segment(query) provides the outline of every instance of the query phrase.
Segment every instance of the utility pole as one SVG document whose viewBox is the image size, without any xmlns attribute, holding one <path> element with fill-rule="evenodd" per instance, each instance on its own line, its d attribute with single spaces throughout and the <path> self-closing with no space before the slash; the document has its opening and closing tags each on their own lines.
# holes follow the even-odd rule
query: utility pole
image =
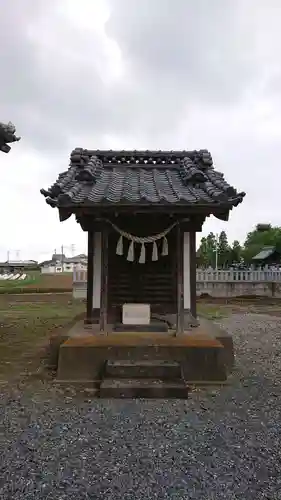
<svg viewBox="0 0 281 500">
<path fill-rule="evenodd" d="M 61 263 L 62 273 L 64 270 L 63 268 L 64 264 L 64 247 L 62 244 L 61 249 Z"/>
<path fill-rule="evenodd" d="M 75 249 L 75 244 L 71 244 L 71 249 L 72 257 L 74 257 Z"/>
<path fill-rule="evenodd" d="M 7 262 L 9 262 L 10 256 L 10 252 L 8 249 L 7 254 Z"/>
</svg>

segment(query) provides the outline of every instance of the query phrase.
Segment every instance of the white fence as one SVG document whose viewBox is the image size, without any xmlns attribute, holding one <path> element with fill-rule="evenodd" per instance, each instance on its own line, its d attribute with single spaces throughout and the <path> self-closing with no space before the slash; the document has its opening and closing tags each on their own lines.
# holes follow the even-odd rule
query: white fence
<svg viewBox="0 0 281 500">
<path fill-rule="evenodd" d="M 82 283 L 87 282 L 87 271 L 85 270 L 78 269 L 74 269 L 73 272 L 73 283 Z"/>
<path fill-rule="evenodd" d="M 197 282 L 253 282 L 258 283 L 271 282 L 269 283 L 276 282 L 281 283 L 281 271 L 251 270 L 234 270 L 201 270 L 197 269 Z"/>
<path fill-rule="evenodd" d="M 281 283 L 281 271 L 264 271 L 258 270 L 250 271 L 214 270 L 201 270 L 197 269 L 197 283 L 212 282 L 224 283 L 227 282 L 236 282 L 259 283 L 263 283 L 267 282 L 271 283 L 275 282 L 277 283 Z M 87 271 L 83 270 L 74 269 L 73 276 L 73 283 L 86 283 L 87 279 Z"/>
</svg>

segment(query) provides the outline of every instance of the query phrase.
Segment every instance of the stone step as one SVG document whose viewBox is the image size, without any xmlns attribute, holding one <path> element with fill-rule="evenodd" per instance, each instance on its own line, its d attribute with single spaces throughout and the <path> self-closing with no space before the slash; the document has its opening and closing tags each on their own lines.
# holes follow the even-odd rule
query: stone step
<svg viewBox="0 0 281 500">
<path fill-rule="evenodd" d="M 102 381 L 100 386 L 99 395 L 100 398 L 120 398 L 118 399 L 127 398 L 134 399 L 139 398 L 166 399 L 170 398 L 183 399 L 187 399 L 188 395 L 189 389 L 182 379 L 174 382 L 154 379 L 111 379 L 107 378 Z"/>
<path fill-rule="evenodd" d="M 120 323 L 119 324 L 115 324 L 113 328 L 114 331 L 120 333 L 124 333 L 129 332 L 133 334 L 133 332 L 137 333 L 141 332 L 142 333 L 150 333 L 148 332 L 157 333 L 163 333 L 168 332 L 168 324 L 163 322 L 154 322 L 147 325 L 132 325 Z"/>
<path fill-rule="evenodd" d="M 119 361 L 107 361 L 105 369 L 105 377 L 114 378 L 127 378 L 129 379 L 138 378 L 160 379 L 167 380 L 181 379 L 181 368 L 178 362 L 155 360 L 157 361 L 147 360 L 134 361 L 128 360 L 121 360 Z"/>
</svg>

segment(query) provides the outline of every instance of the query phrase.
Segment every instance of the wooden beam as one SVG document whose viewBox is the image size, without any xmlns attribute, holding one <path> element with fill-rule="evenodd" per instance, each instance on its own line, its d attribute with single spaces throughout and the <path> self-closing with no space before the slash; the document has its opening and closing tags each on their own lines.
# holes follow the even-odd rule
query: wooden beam
<svg viewBox="0 0 281 500">
<path fill-rule="evenodd" d="M 93 285 L 94 263 L 94 232 L 89 230 L 88 235 L 88 242 L 87 273 L 87 303 L 86 316 L 85 323 L 90 324 L 92 323 L 93 297 Z"/>
<path fill-rule="evenodd" d="M 181 217 L 185 218 L 191 216 L 206 217 L 211 215 L 220 216 L 225 212 L 229 211 L 230 207 L 229 203 L 225 204 L 221 203 L 200 205 L 199 204 L 189 205 L 185 203 L 177 204 L 172 204 L 144 202 L 138 204 L 136 203 L 117 203 L 115 204 L 106 202 L 100 203 L 96 203 L 86 202 L 89 203 L 82 206 L 73 207 L 73 206 L 58 207 L 60 208 L 67 209 L 78 216 L 89 215 L 96 218 L 101 217 L 105 217 L 105 218 L 121 214 L 132 214 L 132 213 L 153 215 L 151 214 L 168 214 L 177 218 Z"/>
<path fill-rule="evenodd" d="M 176 229 L 176 240 L 177 240 L 175 256 L 176 256 L 177 276 L 177 324 L 176 335 L 183 334 L 184 330 L 184 298 L 183 275 L 183 232 L 181 227 L 179 223 Z"/>
<path fill-rule="evenodd" d="M 195 318 L 197 317 L 196 296 L 196 233 L 197 232 L 194 231 L 190 232 L 190 302 L 191 306 L 190 308 L 192 316 Z"/>
<path fill-rule="evenodd" d="M 95 232 L 100 232 L 106 224 L 110 230 L 110 224 L 106 222 L 107 219 L 118 225 L 123 229 L 128 230 L 128 223 L 133 221 L 134 227 L 136 226 L 136 222 L 141 227 L 147 227 L 147 220 L 150 226 L 154 222 L 155 229 L 152 230 L 155 232 L 160 232 L 164 230 L 176 220 L 180 220 L 183 232 L 197 231 L 201 231 L 205 216 L 193 216 L 187 220 L 182 214 L 176 218 L 172 216 L 170 216 L 163 212 L 159 213 L 151 212 L 153 213 L 139 214 L 135 213 L 133 212 L 119 214 L 117 215 L 112 213 L 106 216 L 106 214 L 100 214 L 100 217 L 95 216 L 88 213 L 81 213 L 76 215 L 76 219 L 84 231 L 88 231 L 92 230 Z M 140 220 L 136 220 L 137 217 Z"/>
<path fill-rule="evenodd" d="M 106 334 L 108 330 L 108 233 L 109 231 L 107 226 L 104 226 L 101 235 L 101 293 L 100 316 L 100 330 Z"/>
</svg>

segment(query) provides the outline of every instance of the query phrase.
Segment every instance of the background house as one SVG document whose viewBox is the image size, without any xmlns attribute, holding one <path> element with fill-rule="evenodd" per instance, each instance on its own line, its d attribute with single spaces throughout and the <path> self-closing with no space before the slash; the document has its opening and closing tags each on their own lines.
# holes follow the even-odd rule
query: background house
<svg viewBox="0 0 281 500">
<path fill-rule="evenodd" d="M 65 273 L 63 272 L 72 273 L 74 268 L 82 270 L 87 270 L 87 256 L 84 254 L 80 254 L 76 256 L 71 257 L 67 257 L 63 254 L 53 254 L 51 260 L 45 261 L 40 264 L 41 274 L 48 274 Z"/>
<path fill-rule="evenodd" d="M 260 267 L 278 265 L 279 267 L 281 260 L 281 253 L 273 246 L 264 246 L 259 253 L 255 255 L 252 259 L 252 263 L 256 266 L 254 267 Z"/>
<path fill-rule="evenodd" d="M 7 273 L 12 273 L 27 272 L 33 270 L 33 271 L 39 269 L 39 265 L 37 261 L 33 260 L 9 261 L 11 260 L 4 262 L 0 263 L 0 274 Z"/>
</svg>

